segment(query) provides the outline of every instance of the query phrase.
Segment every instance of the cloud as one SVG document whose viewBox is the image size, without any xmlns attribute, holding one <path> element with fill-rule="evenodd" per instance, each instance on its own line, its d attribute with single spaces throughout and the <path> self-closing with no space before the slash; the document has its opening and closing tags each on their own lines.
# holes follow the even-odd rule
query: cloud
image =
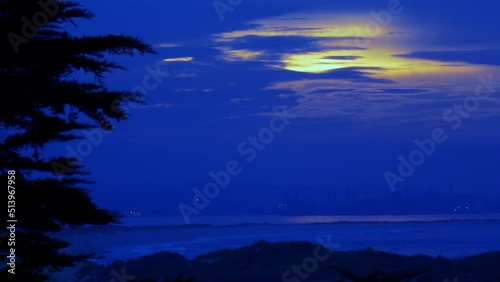
<svg viewBox="0 0 500 282">
<path fill-rule="evenodd" d="M 354 60 L 359 59 L 364 57 L 361 56 L 327 56 L 322 58 L 330 60 Z"/>
<path fill-rule="evenodd" d="M 147 105 L 142 105 L 137 108 L 142 109 L 157 109 L 166 108 L 170 108 L 174 106 L 174 104 L 162 103 L 155 103 L 157 104 Z"/>
<path fill-rule="evenodd" d="M 459 62 L 472 64 L 489 65 L 500 66 L 500 50 L 496 49 L 492 49 L 488 50 L 468 50 L 464 51 L 458 50 L 436 51 L 417 51 L 406 54 L 400 54 L 394 56 L 404 58 L 412 58 L 429 60 L 445 62 Z"/>
<path fill-rule="evenodd" d="M 184 46 L 182 44 L 172 43 L 161 43 L 153 45 L 158 48 L 171 48 L 180 47 Z"/>
<path fill-rule="evenodd" d="M 308 79 L 275 83 L 269 86 L 266 90 L 292 90 L 297 102 L 289 111 L 301 118 L 315 118 L 320 117 L 338 119 L 360 123 L 382 123 L 387 125 L 410 124 L 418 124 L 426 120 L 436 123 L 442 121 L 442 112 L 461 99 L 467 94 L 461 86 L 455 86 L 448 88 L 442 88 L 440 84 L 428 83 L 394 83 L 360 82 L 354 83 L 345 79 Z M 492 105 L 483 107 L 484 112 Z"/>
<path fill-rule="evenodd" d="M 265 53 L 262 51 L 254 51 L 246 49 L 232 49 L 226 46 L 224 47 L 217 47 L 215 48 L 219 50 L 224 54 L 220 56 L 220 59 L 227 61 L 242 61 L 255 60 L 262 56 Z"/>
<path fill-rule="evenodd" d="M 403 42 L 418 41 L 418 33 L 409 27 L 406 31 L 392 30 L 388 31 L 381 27 L 369 33 L 365 27 L 367 23 L 373 20 L 369 13 L 363 14 L 340 15 L 336 13 L 317 12 L 297 15 L 292 14 L 250 21 L 241 28 L 212 35 L 212 44 L 223 53 L 217 58 L 232 62 L 253 60 L 263 62 L 262 67 L 280 68 L 296 72 L 319 74 L 324 74 L 335 70 L 353 68 L 364 68 L 364 74 L 379 79 L 397 79 L 404 77 L 450 75 L 469 73 L 476 70 L 467 64 L 450 61 L 446 64 L 439 63 L 432 59 L 397 55 L 412 52 Z"/>
<path fill-rule="evenodd" d="M 195 58 L 191 57 L 178 57 L 176 58 L 168 58 L 161 60 L 164 62 L 190 62 Z"/>
<path fill-rule="evenodd" d="M 435 122 L 441 119 L 443 107 L 452 105 L 457 97 L 472 93 L 477 74 L 483 69 L 473 64 L 471 60 L 437 59 L 443 54 L 428 54 L 418 50 L 425 46 L 425 40 L 418 26 L 400 25 L 371 34 L 363 34 L 364 25 L 371 20 L 370 13 L 339 16 L 336 12 L 328 13 L 316 13 L 306 12 L 300 17 L 292 14 L 250 21 L 232 26 L 228 25 L 224 32 L 217 32 L 183 47 L 182 52 L 177 50 L 169 55 L 176 61 L 188 54 L 197 59 L 189 66 L 197 77 L 186 77 L 177 81 L 171 92 L 192 92 L 201 95 L 176 95 L 173 102 L 195 110 L 199 116 L 206 115 L 206 120 L 215 119 L 217 114 L 213 112 L 216 107 L 220 116 L 231 116 L 248 117 L 268 114 L 272 107 L 285 105 L 294 107 L 302 118 L 317 118 L 340 119 L 344 122 L 363 123 L 369 124 L 378 121 L 384 124 L 396 125 L 402 121 L 413 124 L 431 120 Z M 215 95 L 202 95 L 202 89 L 210 89 Z"/>
<path fill-rule="evenodd" d="M 369 34 L 364 31 L 364 25 L 369 19 L 364 15 L 358 16 L 342 17 L 332 13 L 314 13 L 300 18 L 293 14 L 252 21 L 247 23 L 248 28 L 221 33 L 214 36 L 215 42 L 230 42 L 250 36 L 268 37 L 299 36 L 298 37 L 339 39 L 377 37 L 384 33 L 382 28 L 379 33 Z"/>
<path fill-rule="evenodd" d="M 200 88 L 183 88 L 181 89 L 175 89 L 175 92 L 179 92 L 178 93 L 183 92 L 190 93 L 188 92 L 203 93 L 207 93 L 212 92 L 215 90 L 211 88 L 198 89 Z"/>
<path fill-rule="evenodd" d="M 254 99 L 248 98 L 233 98 L 229 100 L 231 101 L 230 102 L 234 104 L 240 104 L 244 102 L 252 101 Z"/>
</svg>

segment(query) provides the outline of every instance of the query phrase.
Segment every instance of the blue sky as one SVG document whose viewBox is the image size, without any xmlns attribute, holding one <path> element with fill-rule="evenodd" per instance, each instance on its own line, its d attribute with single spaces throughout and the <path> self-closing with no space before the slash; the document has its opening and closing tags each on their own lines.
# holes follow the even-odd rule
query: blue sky
<svg viewBox="0 0 500 282">
<path fill-rule="evenodd" d="M 448 137 L 404 182 L 415 187 L 441 187 L 444 192 L 449 182 L 463 192 L 496 192 L 500 185 L 500 132 L 498 126 L 500 119 L 500 74 L 500 21 L 497 2 L 451 1 L 320 1 L 245 0 L 224 13 L 222 22 L 212 1 L 178 0 L 109 1 L 84 4 L 97 15 L 95 20 L 78 22 L 77 34 L 125 34 L 140 37 L 154 46 L 159 55 L 116 59 L 129 69 L 108 75 L 106 82 L 110 88 L 128 90 L 143 86 L 148 67 L 161 70 L 162 75 L 148 80 L 148 104 L 131 110 L 131 116 L 92 148 L 92 153 L 81 158 L 99 185 L 129 183 L 141 185 L 150 183 L 161 184 L 206 182 L 210 171 L 223 170 L 229 160 L 239 160 L 244 170 L 233 181 L 286 185 L 342 185 L 370 183 L 389 191 L 384 172 L 397 173 L 400 155 L 406 158 L 417 148 L 413 140 L 431 138 L 432 131 L 440 127 Z M 285 109 L 294 117 L 250 163 L 238 151 L 239 144 L 269 125 L 274 109 Z M 489 93 L 488 97 L 478 99 L 475 93 L 485 79 L 494 81 L 481 88 L 482 93 Z M 468 102 L 467 118 L 461 117 L 456 107 L 462 107 Z"/>
</svg>

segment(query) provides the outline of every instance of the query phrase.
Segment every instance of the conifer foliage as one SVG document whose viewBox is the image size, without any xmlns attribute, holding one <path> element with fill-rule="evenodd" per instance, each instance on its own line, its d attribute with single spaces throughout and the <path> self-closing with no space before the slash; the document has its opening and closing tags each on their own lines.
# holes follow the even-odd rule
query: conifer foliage
<svg viewBox="0 0 500 282">
<path fill-rule="evenodd" d="M 150 45 L 145 44 L 141 39 L 122 35 L 86 36 L 74 36 L 67 30 L 79 20 L 90 20 L 94 15 L 75 1 L 47 0 L 0 0 L 0 83 L 2 99 L 0 103 L 0 178 L 6 187 L 9 176 L 12 188 L 3 187 L 4 191 L 2 200 L 6 205 L 8 196 L 15 201 L 15 209 L 8 209 L 3 203 L 0 213 L 2 220 L 15 219 L 15 277 L 4 268 L 13 247 L 8 245 L 4 233 L 0 250 L 3 260 L 0 281 L 47 281 L 51 271 L 72 265 L 76 262 L 88 258 L 88 254 L 74 255 L 66 254 L 63 250 L 69 243 L 54 238 L 54 233 L 66 227 L 75 227 L 83 225 L 100 225 L 116 222 L 119 217 L 114 213 L 94 205 L 83 185 L 91 182 L 88 175 L 75 158 L 66 158 L 61 150 L 61 156 L 50 156 L 43 151 L 47 144 L 66 142 L 81 138 L 80 131 L 99 127 L 105 130 L 112 130 L 113 124 L 128 117 L 123 105 L 130 103 L 142 103 L 145 97 L 140 93 L 109 90 L 104 84 L 104 74 L 125 68 L 109 59 L 109 55 L 127 55 L 155 53 Z M 90 81 L 75 78 L 75 72 L 87 73 L 96 79 Z"/>
</svg>

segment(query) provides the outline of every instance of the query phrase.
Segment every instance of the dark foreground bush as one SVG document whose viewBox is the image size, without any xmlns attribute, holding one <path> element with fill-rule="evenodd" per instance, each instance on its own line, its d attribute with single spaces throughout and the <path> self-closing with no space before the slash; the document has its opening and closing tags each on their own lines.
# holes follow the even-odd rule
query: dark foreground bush
<svg viewBox="0 0 500 282">
<path fill-rule="evenodd" d="M 127 261 L 118 261 L 106 266 L 89 264 L 82 268 L 76 277 L 77 281 L 121 281 L 117 275 L 127 276 L 125 281 L 172 282 L 195 281 L 199 282 L 226 281 L 253 282 L 280 281 L 289 282 L 312 281 L 352 281 L 356 282 L 361 281 L 414 281 L 418 282 L 435 281 L 500 282 L 500 252 L 491 252 L 457 260 L 422 255 L 406 256 L 368 249 L 359 251 L 332 251 L 308 242 L 269 243 L 264 241 L 260 241 L 252 245 L 233 250 L 223 250 L 203 255 L 189 261 L 177 253 L 163 252 Z"/>
</svg>

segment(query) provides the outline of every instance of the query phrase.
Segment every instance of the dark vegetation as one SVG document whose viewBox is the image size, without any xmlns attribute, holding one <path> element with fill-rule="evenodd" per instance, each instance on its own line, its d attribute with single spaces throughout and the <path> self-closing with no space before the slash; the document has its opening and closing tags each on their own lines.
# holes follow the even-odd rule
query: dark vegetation
<svg viewBox="0 0 500 282">
<path fill-rule="evenodd" d="M 65 227 L 73 227 L 85 225 L 104 225 L 118 220 L 117 214 L 97 207 L 90 198 L 83 186 L 92 182 L 76 157 L 66 157 L 61 149 L 60 155 L 48 155 L 45 150 L 48 144 L 68 142 L 82 138 L 82 130 L 112 130 L 114 123 L 128 118 L 123 106 L 128 103 L 142 103 L 145 97 L 141 94 L 107 89 L 103 82 L 105 74 L 124 67 L 107 59 L 107 55 L 128 55 L 154 53 L 151 47 L 137 38 L 119 35 L 87 36 L 74 36 L 68 32 L 70 25 L 76 25 L 75 21 L 92 19 L 93 14 L 74 1 L 0 0 L 0 82 L 3 100 L 0 104 L 0 178 L 6 184 L 8 174 L 12 188 L 9 196 L 4 185 L 3 199 L 15 200 L 16 204 L 12 210 L 2 205 L 0 212 L 1 219 L 16 219 L 15 276 L 5 269 L 7 255 L 13 252 L 13 248 L 2 242 L 0 249 L 3 264 L 0 268 L 0 281 L 48 281 L 49 273 L 89 258 L 91 254 L 68 254 L 60 251 L 69 245 L 52 235 Z M 85 73 L 94 78 L 89 81 L 81 81 L 73 75 L 78 72 Z"/>
<path fill-rule="evenodd" d="M 367 281 L 373 282 L 408 281 L 424 282 L 439 281 L 496 282 L 500 281 L 500 252 L 494 252 L 477 255 L 457 260 L 452 260 L 441 257 L 433 257 L 422 255 L 406 256 L 377 251 L 370 249 L 346 252 L 334 251 L 324 262 L 319 262 L 317 270 L 310 273 L 303 271 L 303 273 L 309 275 L 306 280 L 292 273 L 283 279 L 283 273 L 288 270 L 292 270 L 292 265 L 302 265 L 305 258 L 313 256 L 316 245 L 306 242 L 270 243 L 262 240 L 252 245 L 234 250 L 223 250 L 202 255 L 192 260 L 188 260 L 178 254 L 167 252 L 162 252 L 126 261 L 118 261 L 106 266 L 94 264 L 88 264 L 80 270 L 77 276 L 78 281 L 111 281 L 113 269 L 118 270 L 125 269 L 127 274 L 135 277 L 135 281 L 153 281 L 157 282 L 172 281 L 246 281 L 287 281 L 291 282 L 308 281 L 352 281 L 356 282 Z"/>
</svg>

